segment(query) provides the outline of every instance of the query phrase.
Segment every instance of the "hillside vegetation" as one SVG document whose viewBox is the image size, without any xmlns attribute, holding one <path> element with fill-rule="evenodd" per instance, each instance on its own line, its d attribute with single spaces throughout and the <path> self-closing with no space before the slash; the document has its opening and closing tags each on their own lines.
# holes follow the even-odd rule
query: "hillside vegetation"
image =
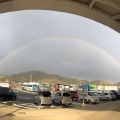
<svg viewBox="0 0 120 120">
<path fill-rule="evenodd" d="M 30 75 L 32 75 L 32 81 L 39 82 L 39 83 L 43 83 L 58 84 L 82 84 L 80 85 L 88 84 L 103 85 L 113 85 L 113 84 L 108 82 L 104 80 L 97 80 L 89 82 L 86 80 L 82 80 L 71 78 L 63 77 L 58 75 L 50 74 L 44 72 L 38 71 L 26 71 L 28 72 L 24 72 L 19 74 L 14 74 L 10 76 L 0 76 L 0 81 L 2 82 L 6 82 L 4 81 L 9 80 L 9 82 L 14 83 L 14 82 L 17 83 L 22 82 L 20 83 L 26 82 L 30 82 Z"/>
<path fill-rule="evenodd" d="M 94 80 L 96 81 L 91 81 L 90 84 L 101 85 L 102 85 L 105 86 L 103 85 L 109 86 L 113 85 L 113 84 L 104 80 Z"/>
</svg>

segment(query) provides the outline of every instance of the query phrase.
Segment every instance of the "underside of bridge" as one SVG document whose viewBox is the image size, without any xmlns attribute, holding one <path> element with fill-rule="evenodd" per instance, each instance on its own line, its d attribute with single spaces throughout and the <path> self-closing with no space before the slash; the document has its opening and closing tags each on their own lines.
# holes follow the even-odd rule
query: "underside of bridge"
<svg viewBox="0 0 120 120">
<path fill-rule="evenodd" d="M 111 28 L 120 33 L 120 0 L 0 0 L 0 13 L 11 12 L 11 11 L 28 10 L 38 9 L 45 10 L 51 10 L 65 12 L 74 14 L 89 18 L 96 21 L 101 23 Z"/>
</svg>

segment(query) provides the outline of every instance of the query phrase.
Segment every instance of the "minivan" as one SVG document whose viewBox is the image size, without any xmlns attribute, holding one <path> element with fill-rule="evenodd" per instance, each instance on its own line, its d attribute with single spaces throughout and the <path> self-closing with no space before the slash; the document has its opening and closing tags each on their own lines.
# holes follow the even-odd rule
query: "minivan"
<svg viewBox="0 0 120 120">
<path fill-rule="evenodd" d="M 34 103 L 37 104 L 42 105 L 40 106 L 44 105 L 48 105 L 51 106 L 52 101 L 51 100 L 51 92 L 49 91 L 39 91 L 39 93 L 38 91 L 36 95 L 35 93 Z"/>
<path fill-rule="evenodd" d="M 60 93 L 60 91 L 56 93 L 55 96 L 52 101 L 53 101 L 53 104 L 68 105 L 71 105 L 72 104 L 71 93 L 66 91 L 62 92 L 62 90 Z"/>
</svg>

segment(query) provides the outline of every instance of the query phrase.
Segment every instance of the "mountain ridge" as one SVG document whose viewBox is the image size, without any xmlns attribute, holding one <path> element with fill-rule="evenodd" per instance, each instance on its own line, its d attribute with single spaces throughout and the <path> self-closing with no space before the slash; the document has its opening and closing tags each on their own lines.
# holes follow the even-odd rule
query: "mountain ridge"
<svg viewBox="0 0 120 120">
<path fill-rule="evenodd" d="M 12 83 L 15 82 L 17 83 L 18 82 L 24 83 L 22 82 L 30 82 L 31 78 L 30 80 L 30 75 L 32 75 L 32 81 L 38 82 L 40 83 L 44 82 L 42 83 L 58 84 L 58 83 L 63 84 L 81 84 L 81 85 L 85 84 L 89 84 L 102 85 L 116 85 L 114 84 L 113 84 L 107 81 L 103 80 L 95 80 L 88 82 L 90 81 L 85 80 L 81 80 L 76 78 L 72 78 L 60 76 L 55 74 L 50 74 L 42 71 L 34 70 L 33 71 L 29 71 L 18 73 L 20 74 L 15 74 L 8 76 L 0 76 L 0 80 L 5 81 L 6 79 L 10 80 L 8 81 Z"/>
</svg>

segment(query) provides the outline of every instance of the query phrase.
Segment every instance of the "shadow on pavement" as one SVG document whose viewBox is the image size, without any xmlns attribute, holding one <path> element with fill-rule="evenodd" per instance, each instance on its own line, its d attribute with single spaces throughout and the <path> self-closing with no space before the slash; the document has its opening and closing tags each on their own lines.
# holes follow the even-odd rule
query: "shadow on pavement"
<svg viewBox="0 0 120 120">
<path fill-rule="evenodd" d="M 120 112 L 120 100 L 116 100 L 118 101 L 111 101 L 102 103 L 92 104 L 93 103 L 89 104 L 85 104 L 83 107 L 82 104 L 78 106 L 74 107 L 67 107 L 71 109 L 81 110 L 94 111 L 115 111 Z"/>
<path fill-rule="evenodd" d="M 10 113 L 5 114 L 2 116 L 0 116 L 0 118 L 3 118 L 9 116 L 7 117 L 11 117 L 15 116 L 14 113 L 22 109 L 23 108 L 17 108 L 19 109 L 15 110 Z"/>
</svg>

